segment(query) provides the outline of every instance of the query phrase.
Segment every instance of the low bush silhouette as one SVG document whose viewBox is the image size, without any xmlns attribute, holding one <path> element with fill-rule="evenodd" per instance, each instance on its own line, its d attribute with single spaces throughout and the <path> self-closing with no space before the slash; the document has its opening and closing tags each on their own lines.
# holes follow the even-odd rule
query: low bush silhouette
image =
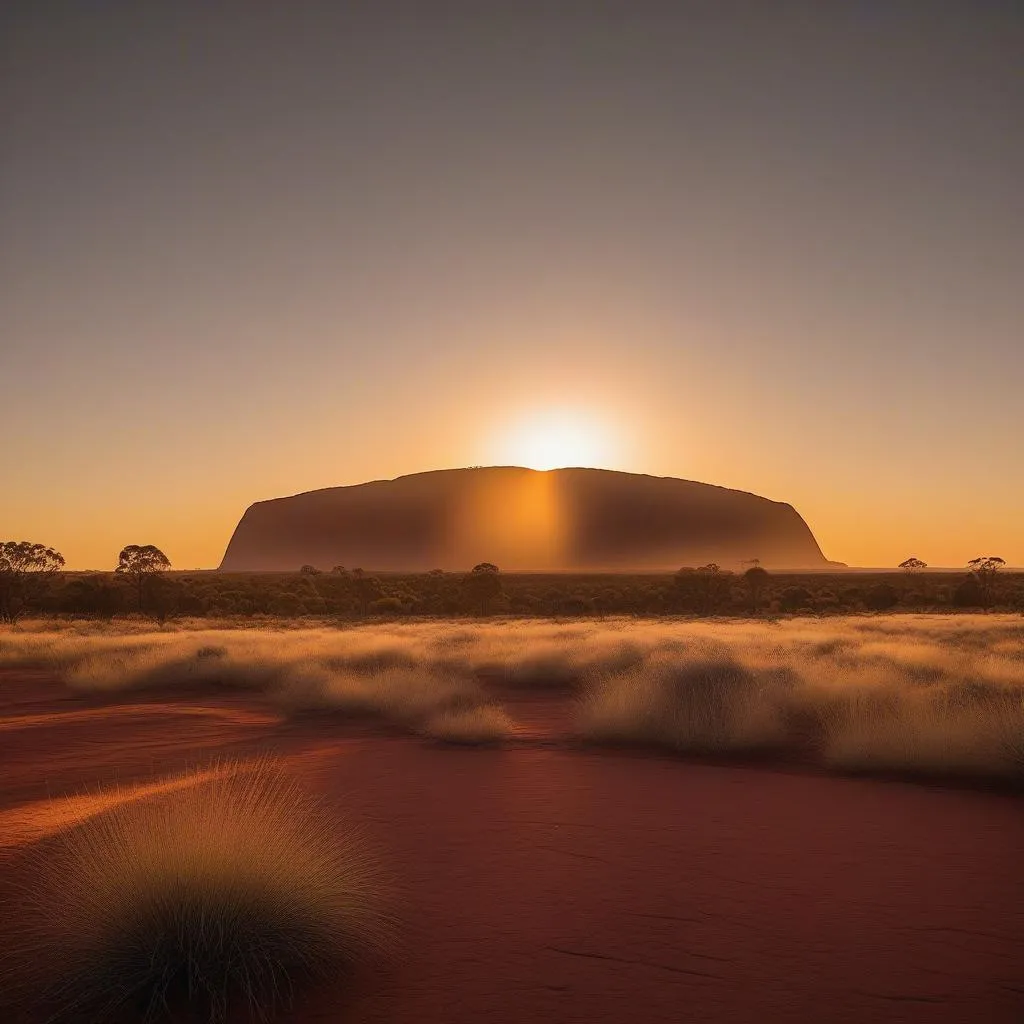
<svg viewBox="0 0 1024 1024">
<path fill-rule="evenodd" d="M 608 675 L 596 682 L 583 703 L 580 720 L 582 736 L 592 739 L 657 745 L 684 752 L 731 752 L 756 750 L 785 745 L 786 734 L 779 709 L 753 673 L 728 656 L 699 656 L 655 659 L 620 673 Z"/>
<path fill-rule="evenodd" d="M 959 608 L 976 608 L 983 607 L 986 603 L 986 595 L 982 586 L 974 576 L 969 576 L 958 584 L 953 592 L 952 601 L 953 605 Z"/>
<path fill-rule="evenodd" d="M 989 590 L 981 593 L 977 574 L 892 571 L 888 573 L 767 573 L 763 569 L 738 575 L 705 567 L 671 574 L 453 573 L 431 573 L 372 575 L 359 570 L 316 574 L 288 573 L 163 573 L 144 582 L 145 614 L 164 622 L 188 616 L 271 616 L 300 619 L 310 617 L 355 620 L 379 614 L 440 617 L 510 614 L 541 618 L 552 617 L 577 618 L 595 615 L 726 616 L 817 614 L 839 615 L 857 611 L 922 608 L 944 611 L 983 607 L 995 610 L 1024 610 L 1024 574 L 1003 570 L 985 577 Z M 110 618 L 139 610 L 128 579 L 110 574 L 60 572 L 36 581 L 30 613 Z M 895 591 L 896 604 L 872 605 L 872 590 L 880 585 Z"/>
<path fill-rule="evenodd" d="M 375 599 L 369 606 L 370 613 L 380 615 L 395 615 L 402 614 L 405 609 L 404 605 L 401 599 L 395 596 L 389 596 Z"/>
<path fill-rule="evenodd" d="M 469 745 L 482 745 L 498 743 L 510 737 L 514 731 L 513 722 L 507 713 L 497 705 L 489 704 L 473 708 L 442 711 L 432 716 L 425 721 L 420 730 L 424 736 L 446 743 Z"/>
<path fill-rule="evenodd" d="M 52 579 L 64 570 L 65 560 L 61 553 L 42 544 L 25 541 L 0 541 L 0 622 L 14 624 L 29 611 L 38 611 Z"/>
<path fill-rule="evenodd" d="M 791 586 L 782 591 L 779 597 L 779 605 L 782 611 L 791 612 L 812 608 L 813 603 L 813 594 L 804 586 Z"/>
<path fill-rule="evenodd" d="M 869 589 L 864 597 L 864 605 L 872 611 L 888 611 L 899 603 L 900 596 L 895 587 L 887 583 L 878 583 Z"/>
</svg>

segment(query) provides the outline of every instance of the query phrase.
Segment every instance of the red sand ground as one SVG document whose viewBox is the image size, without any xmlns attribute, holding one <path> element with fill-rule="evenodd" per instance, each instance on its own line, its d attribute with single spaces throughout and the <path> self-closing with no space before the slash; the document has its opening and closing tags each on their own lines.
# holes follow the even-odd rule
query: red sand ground
<svg viewBox="0 0 1024 1024">
<path fill-rule="evenodd" d="M 347 816 L 366 825 L 401 889 L 407 937 L 393 967 L 366 979 L 350 1001 L 330 989 L 316 993 L 289 1015 L 291 1024 L 324 1022 L 679 1022 L 1019 1022 L 1024 1020 L 1024 820 L 1019 799 L 1003 795 L 754 768 L 698 765 L 657 757 L 572 751 L 554 741 L 567 712 L 564 697 L 509 701 L 509 711 L 524 724 L 523 739 L 504 751 L 444 748 L 409 738 L 368 736 L 327 719 L 285 724 L 264 708 L 235 699 L 129 700 L 106 705 L 73 697 L 41 673 L 0 674 L 0 871 L 14 872 L 20 845 L 59 825 L 46 796 L 89 791 L 114 781 L 152 780 L 213 757 L 276 749 Z"/>
</svg>

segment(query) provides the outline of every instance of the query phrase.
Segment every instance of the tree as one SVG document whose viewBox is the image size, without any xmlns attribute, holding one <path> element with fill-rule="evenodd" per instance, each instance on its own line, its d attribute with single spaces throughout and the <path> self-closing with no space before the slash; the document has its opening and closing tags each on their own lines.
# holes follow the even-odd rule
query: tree
<svg viewBox="0 0 1024 1024">
<path fill-rule="evenodd" d="M 64 557 L 54 549 L 41 544 L 24 541 L 0 541 L 0 621 L 12 624 L 38 599 L 52 577 L 63 570 L 65 563 Z"/>
<path fill-rule="evenodd" d="M 380 580 L 376 577 L 366 575 L 363 569 L 356 568 L 352 570 L 352 577 L 361 615 L 365 617 L 368 613 L 371 602 L 376 600 L 383 596 Z"/>
<path fill-rule="evenodd" d="M 465 579 L 465 587 L 471 600 L 482 615 L 488 614 L 494 601 L 503 591 L 499 568 L 494 563 L 484 562 L 476 565 Z"/>
<path fill-rule="evenodd" d="M 968 564 L 968 568 L 978 584 L 983 606 L 988 607 L 990 604 L 995 580 L 999 569 L 1005 565 L 1005 560 L 997 556 L 981 556 L 971 560 Z"/>
<path fill-rule="evenodd" d="M 750 595 L 752 611 L 755 615 L 759 613 L 760 596 L 769 579 L 769 573 L 757 563 L 744 572 L 743 576 L 748 588 Z"/>
<path fill-rule="evenodd" d="M 101 619 L 110 620 L 123 607 L 123 588 L 114 584 L 107 574 L 91 573 L 70 580 L 60 593 L 60 606 L 63 611 L 71 613 L 84 613 L 96 616 Z"/>
<path fill-rule="evenodd" d="M 719 602 L 720 597 L 728 590 L 728 581 L 719 564 L 713 562 L 696 568 L 696 574 L 701 579 L 702 599 L 702 610 L 704 614 L 710 614 L 714 612 Z"/>
<path fill-rule="evenodd" d="M 147 588 L 147 594 L 149 601 L 150 615 L 160 623 L 177 614 L 182 604 L 185 600 L 185 592 L 179 581 L 167 577 L 161 572 L 152 574 L 148 579 Z"/>
<path fill-rule="evenodd" d="M 685 566 L 677 570 L 674 575 L 672 589 L 666 595 L 676 609 L 694 613 L 700 609 L 702 600 L 702 593 L 696 568 Z"/>
<path fill-rule="evenodd" d="M 1005 565 L 1005 560 L 997 556 L 983 556 L 971 560 L 968 564 L 969 569 L 977 575 L 982 574 L 987 574 L 992 577 L 1001 567 Z"/>
<path fill-rule="evenodd" d="M 142 612 L 144 605 L 144 599 L 147 580 L 151 579 L 168 570 L 172 564 L 162 551 L 153 545 L 128 545 L 119 553 L 119 560 L 115 572 L 129 579 L 136 587 L 138 610 Z"/>
<path fill-rule="evenodd" d="M 899 564 L 899 568 L 903 569 L 906 575 L 907 585 L 905 589 L 905 594 L 910 588 L 910 581 L 916 574 L 927 568 L 927 563 L 920 559 L 915 557 L 909 557 Z M 922 585 L 922 590 L 926 589 Z"/>
</svg>

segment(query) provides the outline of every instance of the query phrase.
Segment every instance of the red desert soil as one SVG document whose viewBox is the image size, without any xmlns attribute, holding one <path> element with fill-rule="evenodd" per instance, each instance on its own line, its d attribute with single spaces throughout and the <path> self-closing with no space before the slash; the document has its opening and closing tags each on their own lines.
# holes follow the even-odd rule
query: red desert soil
<svg viewBox="0 0 1024 1024">
<path fill-rule="evenodd" d="M 400 885 L 406 936 L 395 964 L 361 982 L 351 999 L 324 989 L 294 1008 L 289 1024 L 328 1022 L 679 1022 L 1019 1022 L 1024 1019 L 1024 822 L 1019 799 L 1005 795 L 741 767 L 698 765 L 657 757 L 575 751 L 555 745 L 545 723 L 565 721 L 565 700 L 555 695 L 547 718 L 536 700 L 508 700 L 509 713 L 525 717 L 524 741 L 502 750 L 449 749 L 408 738 L 366 735 L 327 718 L 287 724 L 253 701 L 195 698 L 172 705 L 162 698 L 104 704 L 73 697 L 41 674 L 0 677 L 0 873 L 16 874 L 19 848 L 56 826 L 47 794 L 88 793 L 95 802 L 101 784 L 159 781 L 190 763 L 277 750 L 343 813 L 366 827 Z M 94 804 L 75 800 L 61 813 L 92 814 Z"/>
</svg>

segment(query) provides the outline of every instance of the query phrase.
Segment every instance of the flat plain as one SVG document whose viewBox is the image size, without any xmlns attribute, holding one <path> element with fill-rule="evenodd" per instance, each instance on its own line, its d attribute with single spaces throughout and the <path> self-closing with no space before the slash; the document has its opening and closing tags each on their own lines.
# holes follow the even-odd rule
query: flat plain
<svg viewBox="0 0 1024 1024">
<path fill-rule="evenodd" d="M 32 882 L 32 865 L 56 838 L 127 805 L 165 802 L 202 787 L 223 767 L 274 759 L 370 845 L 394 909 L 397 937 L 385 963 L 299 994 L 286 1021 L 702 1020 L 1012 1022 L 1024 1015 L 1024 827 L 1019 792 L 1024 770 L 1024 619 L 1008 615 L 894 615 L 760 620 L 631 619 L 405 621 L 338 628 L 282 621 L 245 629 L 239 622 L 34 621 L 0 632 L 0 874 L 9 892 Z M 22 922 L 6 915 L 3 942 L 15 949 Z"/>
</svg>

